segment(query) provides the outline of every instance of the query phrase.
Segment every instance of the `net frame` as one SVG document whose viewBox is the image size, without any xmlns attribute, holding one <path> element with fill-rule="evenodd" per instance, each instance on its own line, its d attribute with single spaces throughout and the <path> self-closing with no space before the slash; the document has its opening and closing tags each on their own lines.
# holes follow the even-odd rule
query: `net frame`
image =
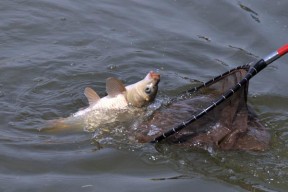
<svg viewBox="0 0 288 192">
<path fill-rule="evenodd" d="M 253 77 L 270 64 L 288 52 L 288 44 L 286 44 L 278 49 L 278 50 L 268 55 L 263 59 L 261 59 L 254 64 L 252 63 L 237 67 L 226 72 L 208 81 L 197 87 L 187 91 L 189 93 L 194 92 L 217 81 L 224 76 L 236 70 L 243 69 L 248 69 L 248 71 L 244 78 L 214 101 L 206 108 L 196 115 L 191 115 L 193 116 L 189 119 L 183 122 L 177 126 L 165 132 L 161 135 L 155 138 L 150 142 L 153 143 L 157 143 L 179 132 L 197 120 L 201 118 L 207 114 L 216 107 L 218 106 L 228 99 L 242 87 L 246 85 L 252 77 Z"/>
</svg>

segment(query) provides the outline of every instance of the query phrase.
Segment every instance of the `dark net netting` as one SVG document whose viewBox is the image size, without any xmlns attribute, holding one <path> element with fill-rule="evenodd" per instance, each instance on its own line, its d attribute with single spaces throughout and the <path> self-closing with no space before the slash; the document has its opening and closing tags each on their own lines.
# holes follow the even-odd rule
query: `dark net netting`
<svg viewBox="0 0 288 192">
<path fill-rule="evenodd" d="M 268 147 L 270 136 L 265 127 L 261 124 L 256 115 L 247 103 L 247 99 L 249 80 L 241 85 L 238 83 L 245 78 L 250 67 L 248 64 L 229 71 L 197 87 L 187 91 L 163 106 L 141 124 L 137 134 L 138 141 L 143 142 L 155 141 L 155 138 L 161 137 L 165 142 L 197 147 L 213 147 L 223 149 L 264 150 Z M 227 91 L 231 93 L 231 96 L 227 97 Z M 237 90 L 232 88 L 239 84 Z M 180 126 L 181 130 L 176 128 Z M 210 110 L 211 106 L 214 108 Z"/>
</svg>

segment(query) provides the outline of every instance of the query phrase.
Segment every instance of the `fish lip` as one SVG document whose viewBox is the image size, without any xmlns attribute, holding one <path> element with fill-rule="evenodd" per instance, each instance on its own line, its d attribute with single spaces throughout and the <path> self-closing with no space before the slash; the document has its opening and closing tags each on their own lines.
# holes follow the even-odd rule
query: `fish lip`
<svg viewBox="0 0 288 192">
<path fill-rule="evenodd" d="M 160 81 L 160 74 L 153 71 L 150 71 L 149 74 L 150 77 L 154 80 L 158 82 Z"/>
</svg>

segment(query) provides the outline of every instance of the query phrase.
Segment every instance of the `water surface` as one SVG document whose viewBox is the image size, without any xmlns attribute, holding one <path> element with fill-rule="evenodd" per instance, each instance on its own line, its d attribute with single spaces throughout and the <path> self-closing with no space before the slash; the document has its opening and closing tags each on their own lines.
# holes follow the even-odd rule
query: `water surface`
<svg viewBox="0 0 288 192">
<path fill-rule="evenodd" d="M 1 191 L 174 191 L 243 191 L 247 190 L 262 191 L 287 191 L 288 161 L 288 134 L 287 130 L 288 120 L 287 105 L 288 93 L 287 86 L 288 57 L 278 60 L 254 78 L 250 84 L 249 101 L 270 130 L 272 137 L 270 150 L 261 153 L 232 151 L 228 152 L 206 150 L 182 149 L 176 146 L 131 144 L 122 139 L 102 142 L 93 138 L 94 134 L 82 131 L 66 132 L 60 134 L 39 132 L 38 128 L 47 120 L 67 116 L 88 104 L 82 92 L 87 85 L 97 90 L 101 96 L 105 95 L 105 78 L 112 76 L 122 79 L 128 85 L 144 77 L 149 70 L 159 70 L 162 77 L 156 104 L 176 95 L 193 84 L 194 80 L 205 81 L 234 67 L 259 59 L 288 41 L 287 2 L 283 0 L 254 2 L 246 1 L 213 1 L 161 0 L 157 1 L 147 0 L 93 0 L 81 1 L 59 0 L 55 1 L 3 0 L 0 3 L 0 139 L 1 146 L 0 187 Z"/>
</svg>

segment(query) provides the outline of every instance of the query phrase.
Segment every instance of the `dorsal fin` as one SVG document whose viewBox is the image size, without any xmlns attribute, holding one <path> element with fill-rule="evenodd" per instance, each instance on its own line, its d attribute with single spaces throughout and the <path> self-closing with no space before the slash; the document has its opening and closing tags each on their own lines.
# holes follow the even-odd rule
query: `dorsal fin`
<svg viewBox="0 0 288 192">
<path fill-rule="evenodd" d="M 106 80 L 106 91 L 109 96 L 113 96 L 112 97 L 122 93 L 125 91 L 126 91 L 125 85 L 118 79 L 113 77 L 111 77 Z"/>
<path fill-rule="evenodd" d="M 99 95 L 91 88 L 90 87 L 86 87 L 84 91 L 84 94 L 87 98 L 90 106 L 91 105 L 97 103 L 100 99 Z"/>
</svg>

